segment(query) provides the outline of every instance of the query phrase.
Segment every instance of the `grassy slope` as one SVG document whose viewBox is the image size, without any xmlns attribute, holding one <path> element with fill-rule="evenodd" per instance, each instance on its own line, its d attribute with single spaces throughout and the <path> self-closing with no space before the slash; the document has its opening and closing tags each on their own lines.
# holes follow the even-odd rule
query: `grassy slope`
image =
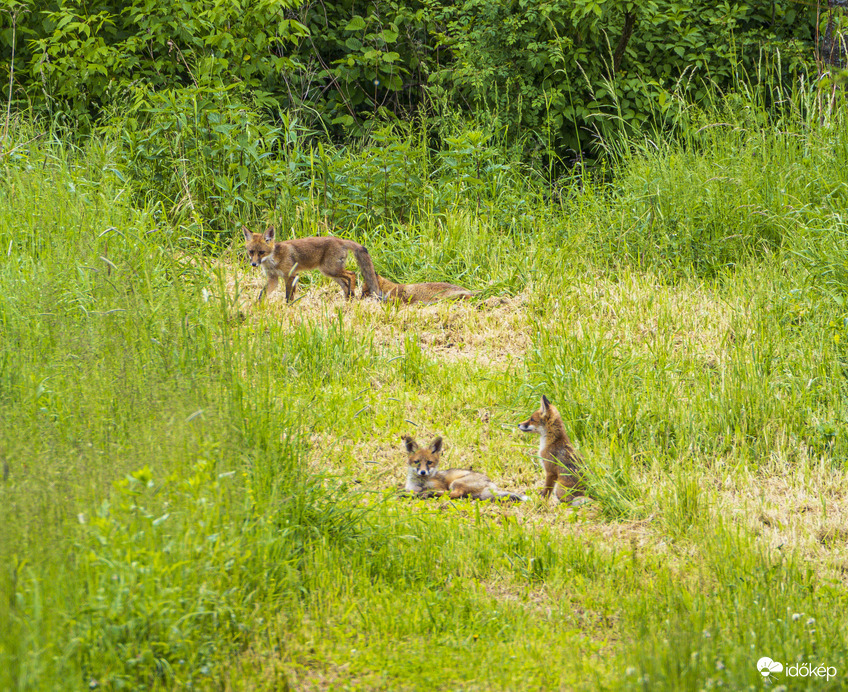
<svg viewBox="0 0 848 692">
<path fill-rule="evenodd" d="M 107 167 L 108 148 L 70 153 L 54 142 L 7 156 L 0 194 L 0 416 L 0 451 L 9 470 L 0 497 L 0 622 L 0 688 L 34 689 L 98 686 L 353 689 L 737 688 L 761 684 L 756 659 L 820 662 L 848 672 L 845 624 L 845 420 L 842 197 L 846 164 L 842 130 L 803 137 L 717 129 L 707 157 L 662 150 L 634 158 L 611 189 L 576 192 L 559 210 L 540 207 L 527 231 L 507 233 L 461 212 L 368 240 L 378 270 L 400 280 L 445 279 L 492 293 L 480 304 L 398 308 L 369 302 L 343 304 L 337 287 L 305 276 L 300 302 L 255 308 L 248 301 L 262 283 L 233 256 L 214 263 L 177 249 L 177 233 L 127 205 Z M 400 434 L 446 437 L 448 464 L 481 467 L 505 488 L 532 489 L 538 480 L 533 441 L 514 430 L 543 392 L 556 402 L 586 457 L 595 502 L 577 511 L 535 500 L 519 507 L 399 499 L 394 492 L 404 476 Z"/>
</svg>

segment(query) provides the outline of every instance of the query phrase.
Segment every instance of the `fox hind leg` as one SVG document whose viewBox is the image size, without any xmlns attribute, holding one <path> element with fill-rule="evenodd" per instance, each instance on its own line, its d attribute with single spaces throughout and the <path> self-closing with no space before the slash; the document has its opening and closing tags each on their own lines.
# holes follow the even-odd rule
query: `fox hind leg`
<svg viewBox="0 0 848 692">
<path fill-rule="evenodd" d="M 296 291 L 297 285 L 297 279 L 296 275 L 289 275 L 285 277 L 285 283 L 286 301 L 290 303 L 293 299 Z"/>
<path fill-rule="evenodd" d="M 338 283 L 342 289 L 346 299 L 352 299 L 356 285 L 356 279 L 354 273 L 342 269 L 342 275 L 336 275 L 323 272 L 324 273 Z"/>
<path fill-rule="evenodd" d="M 560 475 L 556 487 L 556 496 L 561 502 L 565 502 L 573 498 L 583 496 L 584 494 L 578 480 L 570 476 Z"/>
<path fill-rule="evenodd" d="M 474 493 L 474 489 L 458 481 L 454 481 L 449 487 L 451 499 L 458 499 L 466 497 L 473 497 Z"/>
<path fill-rule="evenodd" d="M 355 289 L 357 283 L 355 273 L 343 269 L 343 276 L 331 276 L 341 287 L 345 295 L 345 298 L 349 300 L 353 298 L 355 294 Z"/>
<path fill-rule="evenodd" d="M 334 258 L 324 266 L 319 267 L 320 271 L 325 275 L 331 278 L 339 284 L 342 289 L 346 299 L 350 299 L 353 295 L 356 285 L 356 277 L 354 273 L 346 270 L 344 266 L 347 252 L 344 252 Z"/>
</svg>

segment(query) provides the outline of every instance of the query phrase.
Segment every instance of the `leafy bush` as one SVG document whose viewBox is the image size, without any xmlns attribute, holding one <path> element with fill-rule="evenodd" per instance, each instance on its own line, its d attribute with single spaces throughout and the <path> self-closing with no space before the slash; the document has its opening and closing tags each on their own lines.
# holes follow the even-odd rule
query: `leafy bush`
<svg viewBox="0 0 848 692">
<path fill-rule="evenodd" d="M 288 46 L 307 33 L 305 27 L 284 14 L 291 0 L 259 0 L 247 9 L 238 4 L 196 0 L 185 0 L 163 6 L 153 0 L 134 0 L 128 3 L 107 0 L 97 4 L 96 11 L 80 0 L 36 0 L 25 5 L 11 0 L 5 0 L 7 11 L 0 15 L 5 23 L 17 22 L 17 45 L 13 45 L 11 31 L 0 31 L 0 42 L 4 57 L 15 49 L 14 69 L 29 101 L 39 109 L 85 124 L 123 106 L 132 94 L 199 85 L 222 87 L 237 85 L 240 90 L 249 90 L 260 100 L 285 87 L 281 75 L 293 68 L 293 60 L 287 56 Z"/>
<path fill-rule="evenodd" d="M 185 88 L 232 89 L 238 98 L 264 110 L 266 119 L 287 110 L 308 126 L 340 138 L 365 135 L 384 117 L 423 118 L 442 128 L 457 111 L 470 115 L 492 113 L 491 127 L 532 154 L 536 164 L 579 158 L 595 139 L 624 128 L 687 126 L 680 97 L 700 102 L 741 87 L 766 64 L 778 72 L 783 82 L 812 65 L 815 10 L 788 0 L 717 5 L 703 0 L 634 2 L 622 0 L 550 0 L 540 3 L 469 0 L 459 3 L 412 0 L 401 2 L 309 2 L 265 0 L 245 6 L 202 0 L 188 0 L 162 7 L 152 0 L 104 1 L 92 9 L 80 0 L 40 0 L 24 5 L 15 0 L 3 0 L 0 22 L 0 54 L 14 70 L 18 102 L 86 126 L 119 115 L 129 101 L 148 99 L 148 107 L 157 108 L 155 92 Z"/>
<path fill-rule="evenodd" d="M 493 112 L 496 124 L 509 129 L 514 137 L 529 136 L 546 152 L 580 157 L 595 135 L 606 136 L 623 126 L 631 130 L 675 124 L 683 114 L 678 97 L 681 93 L 699 103 L 709 99 L 715 91 L 731 91 L 745 74 L 756 74 L 761 60 L 776 60 L 782 51 L 781 72 L 789 77 L 810 64 L 815 11 L 792 2 L 716 3 L 699 0 L 672 3 L 613 0 L 549 0 L 543 3 L 466 0 L 462 3 L 438 5 L 433 14 L 440 27 L 440 45 L 451 51 L 452 59 L 443 63 L 433 76 L 436 100 L 464 100 L 471 109 Z"/>
</svg>

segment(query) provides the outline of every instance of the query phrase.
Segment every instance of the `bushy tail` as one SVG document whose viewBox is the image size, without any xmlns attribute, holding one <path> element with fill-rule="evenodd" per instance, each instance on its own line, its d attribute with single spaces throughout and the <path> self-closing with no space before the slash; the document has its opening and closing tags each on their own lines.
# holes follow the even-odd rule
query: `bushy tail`
<svg viewBox="0 0 848 692">
<path fill-rule="evenodd" d="M 525 494 L 520 494 L 509 491 L 502 490 L 498 489 L 494 489 L 492 492 L 497 498 L 509 500 L 509 501 L 522 502 L 526 501 L 530 498 Z"/>
<path fill-rule="evenodd" d="M 352 248 L 353 252 L 366 286 L 368 294 L 376 297 L 381 300 L 385 299 L 380 289 L 375 269 L 367 248 L 351 241 Z"/>
</svg>

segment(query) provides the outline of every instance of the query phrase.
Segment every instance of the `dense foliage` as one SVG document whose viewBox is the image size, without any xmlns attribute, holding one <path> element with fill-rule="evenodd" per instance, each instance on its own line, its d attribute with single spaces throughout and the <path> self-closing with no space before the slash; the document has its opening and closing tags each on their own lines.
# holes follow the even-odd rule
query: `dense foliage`
<svg viewBox="0 0 848 692">
<path fill-rule="evenodd" d="M 183 0 L 165 5 L 149 0 L 85 2 L 81 0 L 3 0 L 0 16 L 0 78 L 8 79 L 7 66 L 14 65 L 13 98 L 42 112 L 86 120 L 139 112 L 157 104 L 157 92 L 197 87 L 225 91 L 264 110 L 268 119 L 291 110 L 336 134 L 362 131 L 372 117 L 390 114 L 408 118 L 421 107 L 438 123 L 455 111 L 494 114 L 494 128 L 506 128 L 509 137 L 550 156 L 573 155 L 587 149 L 593 134 L 609 131 L 611 127 L 680 124 L 675 94 L 685 92 L 695 101 L 707 98 L 711 88 L 726 92 L 736 87 L 742 74 L 754 75 L 766 63 L 783 79 L 812 63 L 815 8 L 785 0 L 736 3 L 699 0 L 634 2 L 625 0 L 560 0 L 503 2 L 488 0 L 379 0 L 369 3 L 265 0 L 245 5 L 217 0 Z"/>
<path fill-rule="evenodd" d="M 586 149 L 586 131 L 604 133 L 622 125 L 638 128 L 650 124 L 672 124 L 681 116 L 672 94 L 686 92 L 697 102 L 706 99 L 710 93 L 733 89 L 742 74 L 755 74 L 758 63 L 778 61 L 783 53 L 778 75 L 794 74 L 811 53 L 814 11 L 791 2 L 720 3 L 692 0 L 682 2 L 602 0 L 559 0 L 503 3 L 486 0 L 467 0 L 459 4 L 445 3 L 440 13 L 446 20 L 442 42 L 452 49 L 455 59 L 433 78 L 448 99 L 462 95 L 472 106 L 493 110 L 503 124 L 532 139 L 541 139 L 540 147 L 557 152 Z"/>
</svg>

